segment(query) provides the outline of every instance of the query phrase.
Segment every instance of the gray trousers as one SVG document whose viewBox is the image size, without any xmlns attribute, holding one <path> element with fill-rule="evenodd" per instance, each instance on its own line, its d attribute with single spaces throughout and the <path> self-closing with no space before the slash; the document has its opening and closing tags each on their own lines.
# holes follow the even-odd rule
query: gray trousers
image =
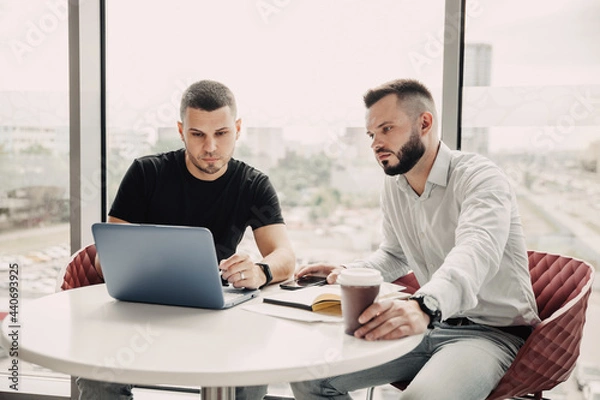
<svg viewBox="0 0 600 400">
<path fill-rule="evenodd" d="M 454 326 L 439 322 L 433 329 L 427 331 L 422 341 L 414 350 L 399 358 L 383 365 L 355 373 L 316 380 L 293 383 L 291 385 L 295 398 L 301 400 L 331 399 L 346 400 L 351 398 L 348 392 L 398 381 L 411 381 L 410 385 L 399 395 L 401 400 L 457 400 L 483 400 L 495 387 L 514 359 L 524 340 L 494 328 L 480 325 Z"/>
<path fill-rule="evenodd" d="M 129 400 L 133 399 L 132 391 L 133 385 L 91 380 L 83 378 L 77 378 L 77 383 L 80 393 L 79 400 Z M 260 400 L 267 394 L 267 386 L 236 387 L 236 400 Z"/>
</svg>

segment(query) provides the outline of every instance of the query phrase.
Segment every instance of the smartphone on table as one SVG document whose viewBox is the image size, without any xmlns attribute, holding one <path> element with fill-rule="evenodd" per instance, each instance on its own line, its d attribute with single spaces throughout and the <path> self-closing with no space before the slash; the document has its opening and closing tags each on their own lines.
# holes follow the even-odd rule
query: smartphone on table
<svg viewBox="0 0 600 400">
<path fill-rule="evenodd" d="M 294 290 L 301 289 L 306 287 L 315 286 L 325 285 L 327 282 L 326 277 L 311 275 L 305 275 L 297 279 L 294 279 L 286 281 L 280 284 L 280 288 L 287 290 Z"/>
</svg>

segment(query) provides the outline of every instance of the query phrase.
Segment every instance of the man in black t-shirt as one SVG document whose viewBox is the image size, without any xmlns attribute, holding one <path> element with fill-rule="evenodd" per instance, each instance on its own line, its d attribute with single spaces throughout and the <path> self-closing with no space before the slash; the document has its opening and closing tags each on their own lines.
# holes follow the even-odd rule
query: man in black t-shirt
<svg viewBox="0 0 600 400">
<path fill-rule="evenodd" d="M 214 238 L 223 279 L 235 287 L 257 288 L 289 278 L 294 270 L 295 256 L 289 239 L 275 191 L 266 175 L 244 163 L 232 158 L 236 142 L 240 135 L 241 121 L 238 117 L 233 93 L 221 83 L 204 80 L 191 85 L 183 94 L 180 108 L 181 118 L 178 128 L 184 149 L 136 159 L 124 176 L 109 214 L 108 222 L 117 223 L 140 223 L 207 227 L 212 233 Z M 80 399 L 131 399 L 131 385 L 95 381 L 79 378 Z M 252 228 L 254 238 L 262 259 L 253 261 L 248 255 L 235 253 L 248 225 Z M 236 399 L 258 399 L 266 395 L 266 386 L 236 388 Z M 100 260 L 95 265 L 101 274 Z"/>
<path fill-rule="evenodd" d="M 212 233 L 216 244 L 218 260 L 226 260 L 234 254 L 248 225 L 253 231 L 263 228 L 282 228 L 285 239 L 285 231 L 279 203 L 275 191 L 266 175 L 238 160 L 230 159 L 224 168 L 224 173 L 214 181 L 202 180 L 194 176 L 186 166 L 187 150 L 181 149 L 174 151 L 140 158 L 135 160 L 125 175 L 109 213 L 109 221 L 116 222 L 145 223 L 187 226 L 200 226 L 208 228 Z M 250 278 L 252 272 L 256 272 L 257 282 L 246 286 L 257 287 L 264 283 L 260 278 L 265 278 L 259 270 L 247 272 L 250 266 L 245 267 L 244 275 Z M 238 274 L 243 269 L 234 269 Z"/>
</svg>

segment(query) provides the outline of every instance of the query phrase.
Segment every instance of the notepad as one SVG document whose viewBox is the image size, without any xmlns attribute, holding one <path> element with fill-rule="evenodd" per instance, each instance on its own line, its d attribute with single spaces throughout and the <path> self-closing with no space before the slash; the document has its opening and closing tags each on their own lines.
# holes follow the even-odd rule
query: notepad
<svg viewBox="0 0 600 400">
<path fill-rule="evenodd" d="M 263 297 L 263 302 L 266 303 L 298 308 L 310 311 L 324 313 L 330 315 L 341 315 L 341 298 L 339 285 L 324 285 L 326 286 L 310 287 L 299 290 L 286 292 L 281 292 Z"/>
</svg>

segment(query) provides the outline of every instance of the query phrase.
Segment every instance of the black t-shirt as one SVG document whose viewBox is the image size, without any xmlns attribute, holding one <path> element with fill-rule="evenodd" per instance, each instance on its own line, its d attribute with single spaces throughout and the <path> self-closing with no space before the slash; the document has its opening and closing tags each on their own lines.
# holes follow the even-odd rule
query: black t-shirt
<svg viewBox="0 0 600 400">
<path fill-rule="evenodd" d="M 124 176 L 110 211 L 109 215 L 133 223 L 206 227 L 213 233 L 219 261 L 234 254 L 248 225 L 253 229 L 265 226 L 284 222 L 276 193 L 267 176 L 263 173 L 238 160 L 231 159 L 224 175 L 214 181 L 203 181 L 196 178 L 188 171 L 185 162 L 185 149 L 144 157 L 135 160 Z"/>
</svg>

